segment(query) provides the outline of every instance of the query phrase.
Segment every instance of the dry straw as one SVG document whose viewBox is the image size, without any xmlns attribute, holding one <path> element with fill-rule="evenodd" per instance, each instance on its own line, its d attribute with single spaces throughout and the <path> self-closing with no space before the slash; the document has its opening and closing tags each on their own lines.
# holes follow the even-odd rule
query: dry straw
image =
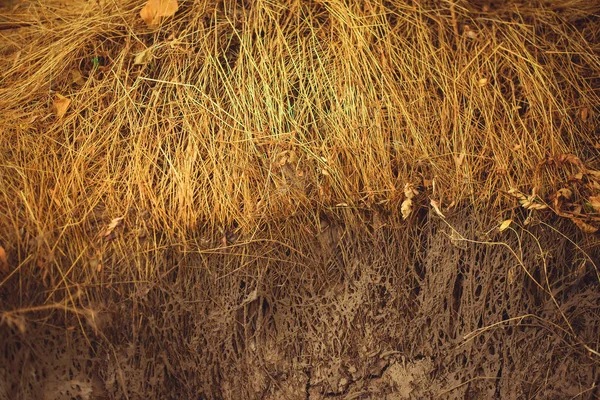
<svg viewBox="0 0 600 400">
<path fill-rule="evenodd" d="M 160 260 L 193 252 L 246 254 L 244 245 L 279 246 L 313 266 L 300 249 L 328 227 L 367 228 L 375 211 L 389 227 L 410 226 L 418 215 L 428 211 L 443 216 L 469 206 L 494 214 L 521 208 L 540 216 L 558 215 L 572 220 L 586 233 L 599 228 L 599 158 L 600 6 L 591 1 L 505 3 L 491 7 L 474 2 L 426 1 L 180 1 L 176 13 L 149 27 L 139 15 L 145 0 L 102 0 L 88 2 L 18 1 L 0 14 L 0 244 L 5 250 L 1 286 L 20 275 L 25 291 L 31 275 L 50 289 L 35 299 L 38 304 L 67 298 L 65 309 L 75 305 L 74 286 L 93 287 L 114 282 L 156 282 L 171 271 Z"/>
</svg>

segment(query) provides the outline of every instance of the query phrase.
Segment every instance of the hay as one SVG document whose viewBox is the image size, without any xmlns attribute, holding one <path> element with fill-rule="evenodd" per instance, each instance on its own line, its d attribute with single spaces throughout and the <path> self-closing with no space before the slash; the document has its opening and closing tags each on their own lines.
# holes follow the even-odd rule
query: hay
<svg viewBox="0 0 600 400">
<path fill-rule="evenodd" d="M 592 233 L 600 226 L 599 193 L 600 6 L 589 1 L 513 2 L 385 1 L 181 1 L 176 15 L 148 28 L 138 14 L 145 1 L 16 2 L 0 13 L 0 242 L 7 255 L 0 263 L 1 329 L 21 330 L 6 346 L 38 337 L 32 331 L 49 322 L 97 344 L 97 366 L 111 395 L 138 397 L 145 393 L 238 398 L 305 394 L 350 396 L 368 388 L 368 380 L 380 379 L 379 389 L 400 384 L 391 375 L 402 355 L 412 363 L 401 371 L 432 364 L 439 373 L 419 395 L 529 396 L 562 393 L 535 373 L 550 368 L 572 397 L 598 381 L 598 321 L 597 314 L 598 246 Z M 561 372 L 552 353 L 557 347 L 573 369 Z M 512 224 L 500 237 L 496 227 L 508 219 Z M 548 347 L 541 350 L 530 344 L 543 339 Z M 514 378 L 524 383 L 509 393 Z"/>
</svg>

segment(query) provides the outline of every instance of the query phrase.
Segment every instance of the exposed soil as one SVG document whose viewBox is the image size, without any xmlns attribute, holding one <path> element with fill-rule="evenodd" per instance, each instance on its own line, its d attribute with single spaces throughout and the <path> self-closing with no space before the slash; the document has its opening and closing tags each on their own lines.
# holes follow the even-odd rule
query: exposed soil
<svg viewBox="0 0 600 400">
<path fill-rule="evenodd" d="M 356 399 L 361 398 L 416 399 L 421 398 L 595 398 L 599 373 L 597 358 L 580 345 L 598 340 L 600 295 L 595 288 L 591 263 L 581 262 L 582 253 L 568 240 L 558 240 L 551 230 L 540 225 L 528 228 L 534 237 L 521 231 L 504 238 L 508 247 L 495 242 L 502 233 L 486 231 L 486 219 L 466 215 L 449 218 L 452 229 L 442 221 L 423 220 L 420 230 L 380 229 L 368 234 L 345 233 L 327 248 L 316 241 L 306 251 L 307 259 L 323 257 L 323 261 L 309 266 L 290 256 L 276 263 L 258 260 L 242 268 L 236 255 L 211 255 L 202 258 L 229 271 L 219 276 L 199 266 L 202 260 L 194 257 L 178 263 L 167 279 L 172 284 L 160 287 L 125 283 L 111 289 L 121 301 L 86 320 L 54 316 L 66 329 L 51 326 L 47 321 L 30 319 L 24 332 L 3 327 L 2 397 L 7 398 L 180 398 Z M 523 264 L 538 281 L 548 279 L 561 310 L 526 274 Z M 329 281 L 316 281 L 319 266 L 329 269 Z M 568 333 L 561 312 L 567 316 L 577 336 Z M 284 248 L 274 250 L 283 256 Z"/>
</svg>

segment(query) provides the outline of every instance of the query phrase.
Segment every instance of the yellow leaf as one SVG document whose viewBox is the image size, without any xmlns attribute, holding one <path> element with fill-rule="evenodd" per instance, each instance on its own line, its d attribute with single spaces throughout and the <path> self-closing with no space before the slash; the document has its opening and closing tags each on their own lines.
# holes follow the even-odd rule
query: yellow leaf
<svg viewBox="0 0 600 400">
<path fill-rule="evenodd" d="M 53 108 L 58 118 L 62 118 L 66 113 L 71 102 L 71 100 L 59 94 L 57 94 L 54 100 L 53 104 Z"/>
<path fill-rule="evenodd" d="M 600 195 L 596 196 L 593 196 L 589 197 L 589 202 L 592 207 L 597 211 L 600 212 Z"/>
<path fill-rule="evenodd" d="M 137 54 L 136 55 L 134 61 L 134 65 L 144 65 L 149 64 L 152 60 L 152 54 L 150 49 L 147 49 Z"/>
<path fill-rule="evenodd" d="M 488 79 L 486 78 L 481 78 L 480 80 L 479 78 L 478 85 L 479 87 L 483 87 L 488 84 Z"/>
<path fill-rule="evenodd" d="M 157 25 L 162 17 L 168 17 L 172 16 L 177 12 L 178 8 L 178 0 L 148 0 L 147 4 L 141 9 L 140 14 L 141 18 L 145 21 L 148 26 L 153 26 Z"/>
<path fill-rule="evenodd" d="M 508 229 L 512 222 L 512 220 L 510 219 L 503 221 L 500 226 L 499 229 L 500 233 L 501 232 L 505 230 Z"/>
</svg>

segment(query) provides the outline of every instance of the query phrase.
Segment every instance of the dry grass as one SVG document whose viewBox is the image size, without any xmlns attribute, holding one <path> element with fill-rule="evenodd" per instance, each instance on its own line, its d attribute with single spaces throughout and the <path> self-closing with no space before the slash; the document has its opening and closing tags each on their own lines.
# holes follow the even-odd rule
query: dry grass
<svg viewBox="0 0 600 400">
<path fill-rule="evenodd" d="M 68 307 L 78 305 L 79 287 L 89 288 L 123 282 L 158 282 L 172 267 L 158 261 L 175 253 L 238 254 L 243 267 L 247 244 L 261 247 L 268 260 L 271 245 L 286 246 L 294 254 L 331 224 L 367 229 L 375 213 L 388 226 L 404 226 L 400 211 L 406 183 L 419 188 L 412 216 L 429 209 L 430 199 L 439 202 L 447 215 L 453 208 L 476 207 L 505 220 L 519 205 L 507 192 L 514 188 L 552 206 L 552 197 L 560 187 L 573 190 L 571 211 L 578 206 L 582 219 L 597 226 L 598 211 L 584 204 L 600 191 L 593 174 L 571 179 L 582 167 L 573 155 L 584 163 L 586 171 L 600 168 L 598 131 L 600 119 L 600 6 L 589 0 L 523 4 L 509 2 L 490 9 L 472 2 L 424 1 L 181 1 L 179 12 L 156 29 L 146 27 L 138 14 L 144 0 L 105 0 L 67 5 L 51 1 L 16 2 L 16 9 L 0 13 L 0 243 L 7 249 L 9 270 L 0 280 L 2 290 L 10 279 L 18 277 L 22 287 L 9 295 L 25 294 L 31 277 L 45 282 L 48 292 L 27 295 L 26 305 L 63 300 Z M 64 117 L 56 116 L 51 107 L 58 93 L 72 100 Z M 136 55 L 145 51 L 152 55 L 146 65 L 133 65 Z M 106 230 L 117 217 L 124 217 L 111 233 Z M 203 267 L 220 274 L 218 266 Z"/>
<path fill-rule="evenodd" d="M 530 194 L 536 168 L 546 157 L 571 152 L 597 168 L 598 75 L 600 68 L 597 25 L 589 19 L 579 20 L 577 29 L 566 22 L 584 12 L 567 3 L 560 13 L 550 8 L 529 9 L 510 5 L 486 11 L 465 2 L 450 8 L 450 1 L 418 5 L 372 1 L 348 4 L 341 1 L 306 3 L 261 1 L 246 7 L 228 2 L 183 2 L 179 13 L 156 30 L 147 29 L 137 14 L 141 1 L 108 2 L 68 6 L 27 2 L 5 17 L 5 25 L 24 25 L 19 29 L 3 29 L 0 102 L 2 126 L 2 239 L 13 255 L 37 237 L 39 246 L 74 264 L 63 268 L 64 276 L 79 282 L 83 268 L 77 266 L 98 243 L 95 237 L 112 218 L 125 216 L 125 227 L 165 236 L 164 241 L 185 243 L 199 234 L 238 230 L 248 240 L 268 226 L 281 224 L 292 215 L 301 215 L 309 231 L 319 229 L 319 212 L 330 213 L 350 224 L 358 222 L 363 209 L 380 208 L 397 215 L 404 185 L 412 182 L 444 206 L 466 202 L 502 209 L 514 203 L 504 194 L 513 187 Z M 50 107 L 57 92 L 73 100 L 64 118 L 53 117 Z M 143 50 L 153 53 L 149 65 L 133 65 L 135 55 Z M 99 66 L 92 65 L 93 57 L 101 57 Z M 122 246 L 137 248 L 135 240 Z M 13 257 L 22 262 L 26 252 Z"/>
</svg>

